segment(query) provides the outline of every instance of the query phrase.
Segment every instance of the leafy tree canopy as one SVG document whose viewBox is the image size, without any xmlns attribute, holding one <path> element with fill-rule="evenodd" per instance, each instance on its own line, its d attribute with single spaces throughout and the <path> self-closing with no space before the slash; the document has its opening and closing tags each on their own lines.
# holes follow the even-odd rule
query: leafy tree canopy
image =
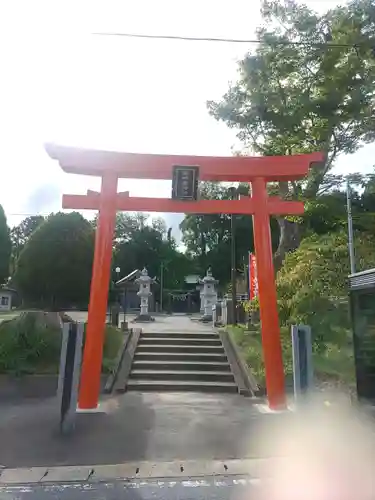
<svg viewBox="0 0 375 500">
<path fill-rule="evenodd" d="M 94 232 L 90 223 L 78 213 L 74 212 L 69 214 L 59 213 L 50 215 L 31 235 L 19 257 L 14 277 L 14 281 L 26 302 L 40 304 L 45 304 L 55 308 L 87 304 L 88 300 L 91 277 L 94 245 Z"/>
<path fill-rule="evenodd" d="M 263 25 L 256 31 L 260 44 L 239 63 L 239 74 L 237 82 L 232 83 L 220 102 L 208 101 L 209 112 L 217 119 L 238 130 L 238 136 L 247 150 L 265 155 L 287 155 L 323 150 L 326 154 L 325 164 L 313 166 L 307 179 L 303 182 L 279 183 L 280 195 L 314 199 L 316 195 L 338 179 L 329 172 L 339 154 L 355 152 L 363 143 L 373 141 L 375 134 L 374 94 L 375 88 L 375 58 L 373 49 L 375 36 L 375 14 L 373 0 L 354 0 L 344 6 L 336 7 L 321 15 L 293 0 L 263 0 L 262 5 Z M 286 251 L 297 248 L 300 241 L 293 224 L 288 224 L 285 218 L 278 218 L 280 229 L 279 255 L 282 261 Z"/>
<path fill-rule="evenodd" d="M 30 216 L 22 220 L 20 224 L 16 226 L 11 229 L 10 234 L 12 245 L 12 257 L 11 255 L 12 272 L 14 271 L 18 257 L 31 235 L 39 226 L 46 219 L 40 215 Z"/>
<path fill-rule="evenodd" d="M 4 284 L 7 280 L 9 276 L 10 259 L 11 251 L 11 247 L 10 232 L 7 224 L 7 220 L 2 206 L 0 204 L 0 286 Z"/>
<path fill-rule="evenodd" d="M 229 281 L 231 269 L 231 215 L 223 214 L 198 215 L 190 214 L 186 215 L 180 226 L 183 236 L 182 240 L 186 247 L 187 253 L 197 261 L 197 272 L 204 274 L 208 267 L 211 267 L 214 275 L 222 285 Z M 235 218 L 236 266 L 241 271 L 247 263 L 248 252 L 253 250 L 253 237 L 252 216 L 238 215 Z M 207 183 L 201 183 L 200 195 L 205 199 L 230 199 L 239 194 L 246 195 L 250 194 L 248 184 L 241 184 L 236 188 L 220 183 Z M 271 221 L 271 232 L 275 249 L 277 246 L 278 236 L 277 225 L 275 221 Z"/>
<path fill-rule="evenodd" d="M 375 78 L 375 60 L 373 52 L 375 33 L 375 15 L 373 2 L 369 0 L 354 0 L 344 7 L 337 7 L 322 15 L 292 0 L 267 1 L 263 2 L 262 12 L 264 25 L 256 31 L 260 43 L 255 52 L 246 56 L 239 64 L 239 80 L 231 86 L 220 102 L 209 101 L 208 106 L 212 115 L 239 130 L 239 136 L 246 146 L 259 153 L 267 155 L 302 153 L 323 150 L 328 154 L 324 167 L 316 166 L 312 171 L 305 189 L 312 196 L 316 195 L 327 173 L 340 153 L 352 153 L 364 142 L 373 141 L 375 132 L 374 102 Z M 302 42 L 294 46 L 292 42 Z M 329 43 L 336 44 L 331 49 Z M 355 43 L 358 49 L 351 48 Z"/>
<path fill-rule="evenodd" d="M 321 236 L 315 235 L 303 240 L 298 250 L 287 255 L 284 264 L 277 277 L 280 318 L 282 324 L 310 324 L 317 340 L 325 342 L 331 341 L 335 334 L 344 328 L 348 329 L 350 326 L 348 304 L 348 278 L 350 271 L 347 232 L 340 232 Z M 356 269 L 359 271 L 375 267 L 375 245 L 373 236 L 365 233 L 355 233 Z"/>
<path fill-rule="evenodd" d="M 114 267 L 121 267 L 121 276 L 125 276 L 134 270 L 146 267 L 151 277 L 160 277 L 162 264 L 164 269 L 164 288 L 178 288 L 183 286 L 183 278 L 190 273 L 192 264 L 189 258 L 177 250 L 175 241 L 167 230 L 164 219 L 153 219 L 149 224 L 149 217 L 142 213 L 133 214 L 125 213 L 119 213 L 116 220 L 114 254 Z"/>
<path fill-rule="evenodd" d="M 30 216 L 22 220 L 20 224 L 12 228 L 10 233 L 11 237 L 12 243 L 13 248 L 17 248 L 20 252 L 24 246 L 27 242 L 30 236 L 45 219 L 43 215 L 38 215 L 34 216 Z"/>
</svg>

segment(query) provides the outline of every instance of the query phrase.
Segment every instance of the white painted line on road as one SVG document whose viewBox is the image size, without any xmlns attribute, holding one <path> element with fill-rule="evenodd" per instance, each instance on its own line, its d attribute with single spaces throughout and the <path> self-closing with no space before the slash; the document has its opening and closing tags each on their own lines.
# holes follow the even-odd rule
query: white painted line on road
<svg viewBox="0 0 375 500">
<path fill-rule="evenodd" d="M 42 467 L 11 469 L 3 469 L 0 478 L 0 485 L 13 484 L 44 483 L 86 481 L 93 483 L 111 480 L 146 480 L 159 478 L 161 480 L 174 479 L 179 480 L 183 478 L 189 481 L 198 481 L 203 477 L 220 478 L 224 480 L 232 476 L 245 476 L 255 478 L 263 477 L 266 470 L 273 470 L 283 458 L 261 458 L 199 461 L 152 462 L 148 461 L 138 462 L 129 462 L 122 464 L 85 466 L 63 466 L 46 468 Z"/>
<path fill-rule="evenodd" d="M 145 488 L 164 489 L 168 488 L 172 489 L 176 487 L 193 488 L 229 487 L 235 486 L 246 487 L 258 487 L 263 484 L 262 480 L 249 478 L 243 479 L 236 479 L 226 478 L 225 480 L 219 481 L 209 481 L 205 480 L 189 481 L 134 481 L 132 482 L 122 481 L 123 489 L 138 489 Z M 11 485 L 7 486 L 0 486 L 0 493 L 4 494 L 15 495 L 23 493 L 33 493 L 35 486 L 42 487 L 44 492 L 51 493 L 60 493 L 67 490 L 93 491 L 98 488 L 99 483 L 68 482 L 70 483 L 50 484 L 45 484 L 23 485 L 15 486 Z M 101 489 L 113 489 L 114 484 L 104 482 L 100 484 Z"/>
</svg>

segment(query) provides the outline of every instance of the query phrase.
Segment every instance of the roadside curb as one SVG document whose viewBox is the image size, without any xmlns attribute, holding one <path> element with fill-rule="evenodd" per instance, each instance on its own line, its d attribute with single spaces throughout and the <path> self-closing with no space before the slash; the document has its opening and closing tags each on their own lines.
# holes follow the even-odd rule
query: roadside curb
<svg viewBox="0 0 375 500">
<path fill-rule="evenodd" d="M 178 460 L 167 462 L 156 462 L 146 461 L 107 465 L 81 466 L 38 467 L 24 468 L 6 468 L 0 469 L 0 487 L 19 484 L 41 484 L 59 482 L 98 482 L 110 480 L 125 480 L 167 478 L 193 478 L 215 476 L 250 476 L 257 479 L 265 469 L 274 470 L 275 462 L 280 462 L 281 458 L 254 458 L 252 459 L 239 459 L 204 461 Z"/>
</svg>

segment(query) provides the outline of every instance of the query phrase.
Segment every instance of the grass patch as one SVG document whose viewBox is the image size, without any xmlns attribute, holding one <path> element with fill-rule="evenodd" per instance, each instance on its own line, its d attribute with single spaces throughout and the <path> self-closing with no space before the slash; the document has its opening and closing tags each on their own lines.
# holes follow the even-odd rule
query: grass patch
<svg viewBox="0 0 375 500">
<path fill-rule="evenodd" d="M 355 385 L 354 358 L 350 332 L 346 330 L 341 330 L 341 332 L 337 332 L 334 342 L 325 344 L 317 343 L 313 345 L 313 360 L 314 372 L 318 383 L 324 383 L 328 382 L 353 389 Z M 260 329 L 259 325 L 252 326 L 251 330 L 247 330 L 243 324 L 235 327 L 228 327 L 228 331 L 232 334 L 234 339 L 251 371 L 260 386 L 265 386 L 265 373 Z M 292 354 L 291 335 L 288 327 L 281 327 L 281 340 L 283 353 L 284 367 L 284 371 L 287 382 L 291 383 L 293 379 Z"/>
<path fill-rule="evenodd" d="M 317 377 L 322 382 L 335 381 L 350 388 L 355 388 L 355 382 L 354 357 L 352 347 L 344 346 L 340 346 L 333 344 L 328 344 L 324 353 L 314 353 L 313 358 L 314 366 Z"/>
<path fill-rule="evenodd" d="M 20 314 L 19 312 L 11 311 L 0 311 L 0 322 L 1 322 L 5 320 L 12 319 L 16 317 Z"/>
<path fill-rule="evenodd" d="M 105 334 L 105 339 L 103 351 L 102 373 L 108 373 L 112 372 L 115 367 L 117 356 L 121 348 L 123 343 L 124 333 L 119 329 L 111 325 L 106 325 Z"/>
<path fill-rule="evenodd" d="M 4 321 L 0 325 L 0 373 L 6 373 L 18 375 L 26 373 L 52 373 L 57 372 L 61 346 L 61 330 L 57 327 L 49 323 L 42 313 L 35 314 L 31 313 L 23 313 L 16 318 Z"/>
<path fill-rule="evenodd" d="M 28 374 L 57 374 L 59 367 L 62 335 L 60 327 L 46 314 L 40 311 L 22 313 L 16 318 L 5 320 L 0 323 L 0 373 L 17 375 Z M 110 373 L 114 366 L 118 352 L 122 345 L 123 332 L 117 328 L 106 324 L 103 354 L 102 373 Z"/>
<path fill-rule="evenodd" d="M 259 385 L 264 385 L 265 377 L 265 372 L 262 351 L 262 347 L 260 335 L 259 331 L 253 330 L 247 331 L 244 326 L 238 325 L 239 326 L 228 327 L 227 329 L 232 335 L 245 361 L 251 370 Z"/>
</svg>

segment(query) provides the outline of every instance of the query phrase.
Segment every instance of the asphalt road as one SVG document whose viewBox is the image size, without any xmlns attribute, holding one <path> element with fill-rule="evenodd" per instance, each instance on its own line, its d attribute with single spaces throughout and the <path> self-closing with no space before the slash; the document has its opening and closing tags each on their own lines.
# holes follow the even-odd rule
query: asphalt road
<svg viewBox="0 0 375 500">
<path fill-rule="evenodd" d="M 146 481 L 128 482 L 121 481 L 97 483 L 64 483 L 50 485 L 10 486 L 0 488 L 0 500 L 74 500 L 79 499 L 104 500 L 235 500 L 243 498 L 251 500 L 258 498 L 256 493 L 259 483 L 256 479 L 243 478 L 235 477 L 195 479 L 186 480 L 176 479 Z"/>
</svg>

